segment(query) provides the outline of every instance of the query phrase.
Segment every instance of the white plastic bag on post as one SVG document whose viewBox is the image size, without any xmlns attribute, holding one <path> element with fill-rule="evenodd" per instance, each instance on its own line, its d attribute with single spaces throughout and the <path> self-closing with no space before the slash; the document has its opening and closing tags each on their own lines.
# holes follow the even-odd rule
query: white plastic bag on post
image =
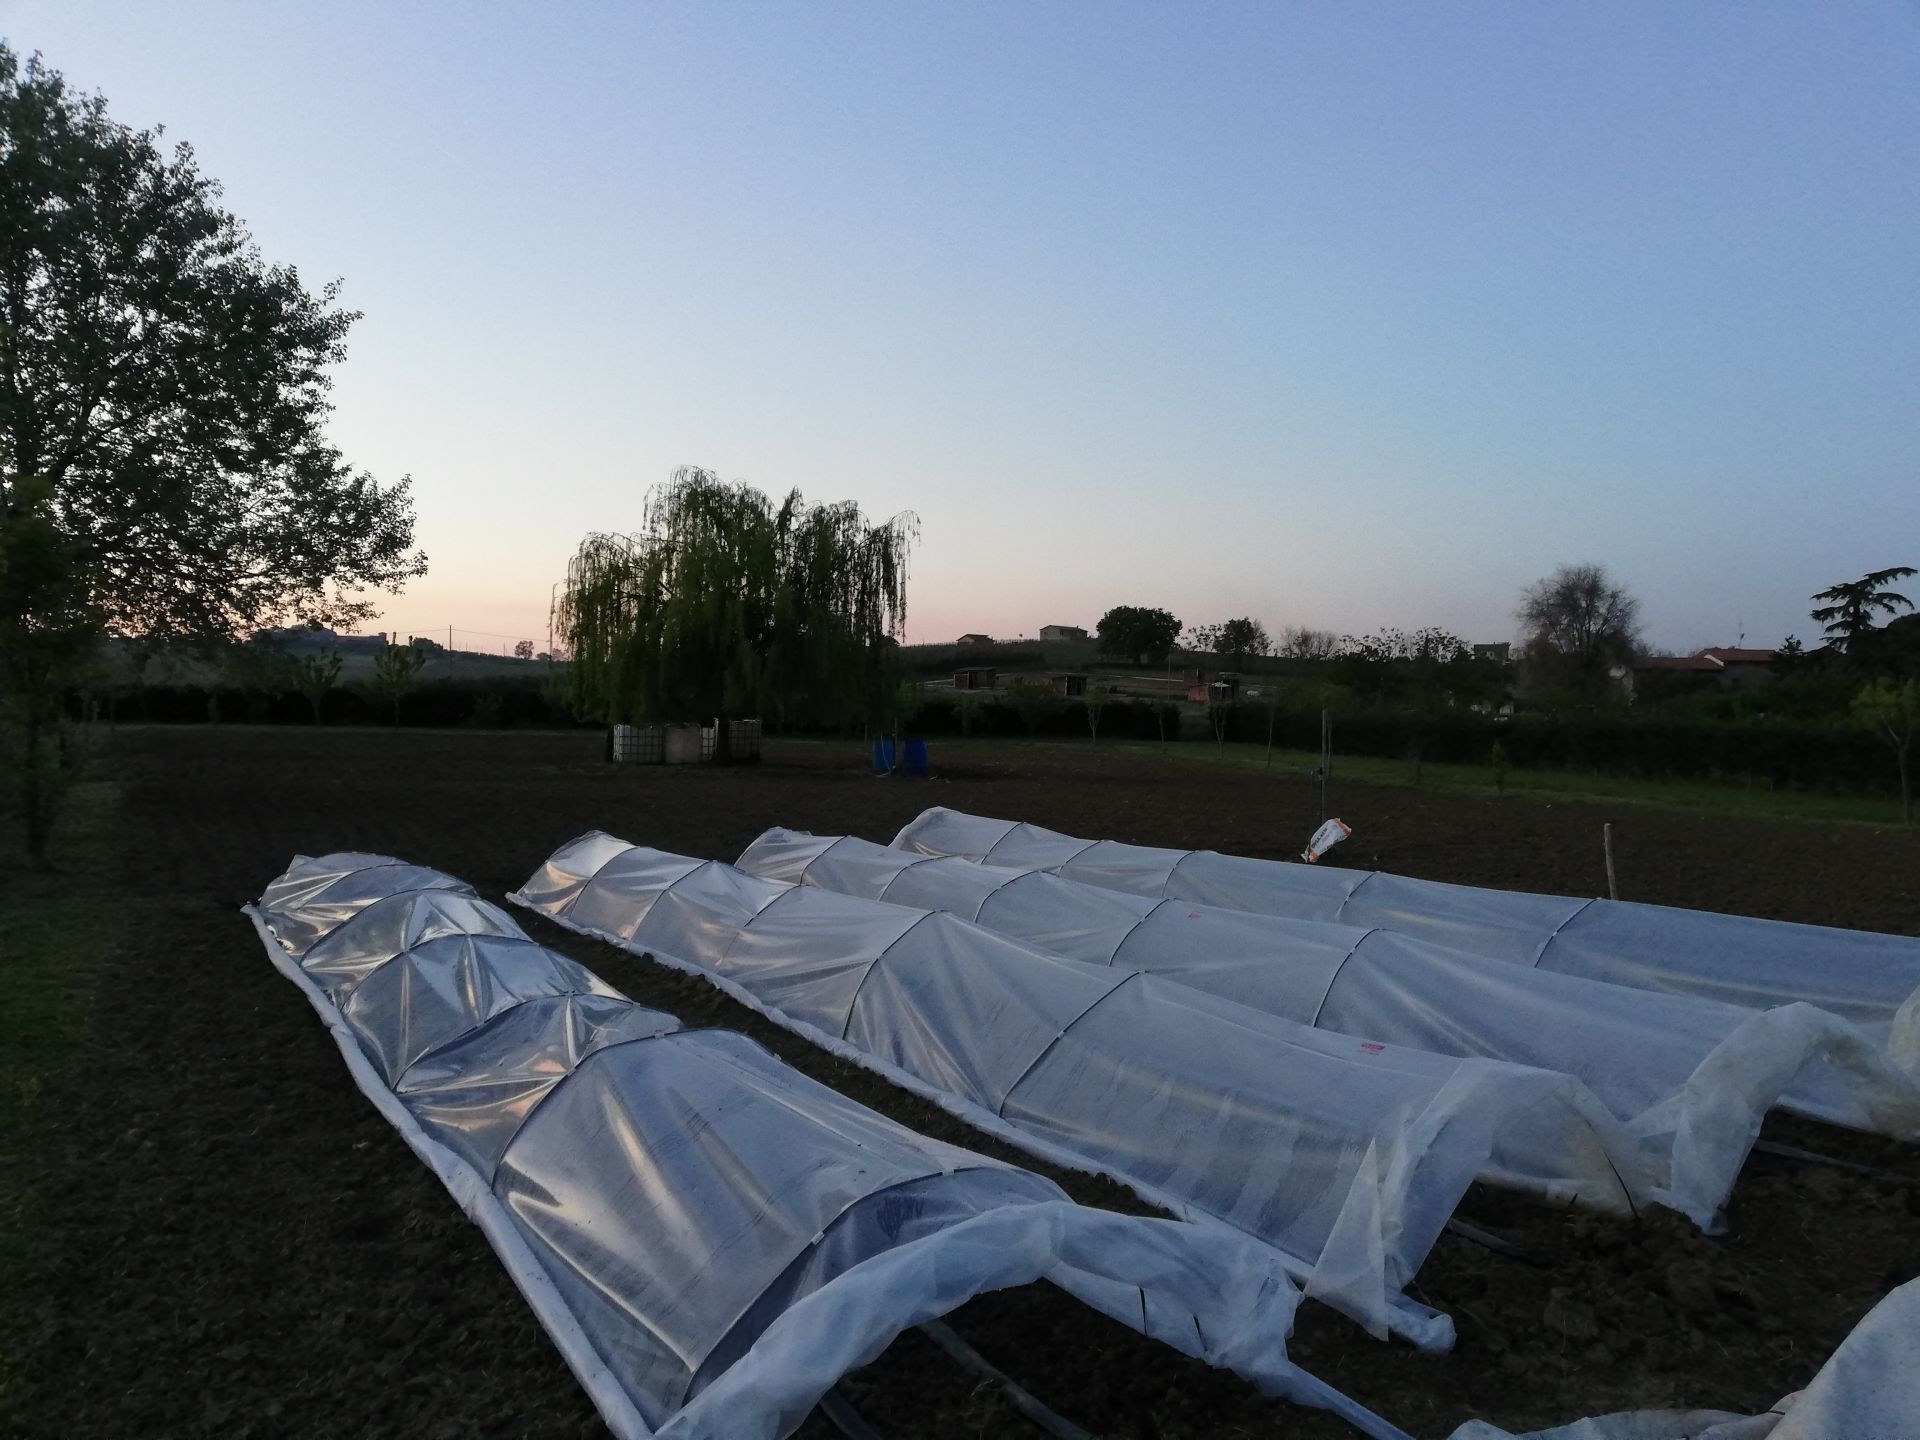
<svg viewBox="0 0 1920 1440">
<path fill-rule="evenodd" d="M 1315 863 L 1332 848 L 1351 835 L 1351 828 L 1338 818 L 1332 818 L 1325 821 L 1316 829 L 1302 854 L 1302 860 L 1308 863 Z"/>
</svg>

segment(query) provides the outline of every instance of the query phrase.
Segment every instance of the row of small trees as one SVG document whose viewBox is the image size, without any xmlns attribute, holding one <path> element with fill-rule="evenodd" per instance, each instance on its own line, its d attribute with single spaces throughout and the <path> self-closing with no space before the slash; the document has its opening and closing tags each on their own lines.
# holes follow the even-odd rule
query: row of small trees
<svg viewBox="0 0 1920 1440">
<path fill-rule="evenodd" d="M 1595 703 L 1616 695 L 1619 669 L 1645 653 L 1638 600 L 1597 564 L 1566 565 L 1526 588 L 1515 611 L 1520 634 L 1519 659 L 1532 695 L 1562 703 Z M 1291 626 L 1274 642 L 1261 622 L 1248 616 L 1187 628 L 1169 610 L 1130 605 L 1111 608 L 1097 623 L 1099 653 L 1135 665 L 1166 665 L 1178 649 L 1215 658 L 1228 668 L 1242 669 L 1263 656 L 1315 661 L 1357 656 L 1369 660 L 1448 663 L 1471 653 L 1458 637 L 1433 626 L 1407 633 L 1389 629 L 1362 638 Z M 1917 571 L 1898 565 L 1817 592 L 1811 617 L 1823 625 L 1823 652 L 1830 657 L 1849 657 L 1869 674 L 1920 670 L 1920 616 L 1880 625 L 1878 619 L 1914 609 L 1911 601 L 1891 587 Z M 1791 659 L 1806 652 L 1791 636 L 1779 652 Z"/>
<path fill-rule="evenodd" d="M 1355 703 L 1432 714 L 1455 707 L 1498 708 L 1515 699 L 1525 708 L 1556 714 L 1624 706 L 1632 693 L 1619 679 L 1643 651 L 1638 600 L 1596 564 L 1567 565 L 1525 589 L 1515 613 L 1522 637 L 1515 667 L 1481 656 L 1451 633 L 1432 627 L 1410 632 L 1388 629 L 1361 638 L 1293 627 L 1275 645 L 1262 624 L 1249 616 L 1184 630 L 1171 611 L 1127 605 L 1109 610 L 1098 625 L 1100 653 L 1131 664 L 1169 664 L 1178 646 L 1213 657 L 1225 668 L 1244 671 L 1265 656 L 1310 663 L 1311 683 L 1291 687 L 1300 693 L 1321 689 Z M 1792 700 L 1798 715 L 1846 716 L 1887 743 L 1896 760 L 1904 811 L 1911 818 L 1910 753 L 1920 716 L 1920 613 L 1892 585 L 1917 573 L 1911 566 L 1882 568 L 1816 593 L 1811 617 L 1823 626 L 1824 645 L 1809 652 L 1791 637 L 1777 654 L 1776 668 L 1792 683 L 1739 697 L 1680 695 L 1667 703 L 1705 698 L 1755 709 Z"/>
<path fill-rule="evenodd" d="M 1177 648 L 1218 659 L 1226 668 L 1245 669 L 1254 660 L 1268 656 L 1313 661 L 1352 657 L 1366 661 L 1445 665 L 1471 657 L 1471 646 L 1438 626 L 1407 632 L 1390 629 L 1360 638 L 1306 627 L 1287 627 L 1275 642 L 1261 622 L 1248 616 L 1187 628 L 1167 609 L 1130 605 L 1111 608 L 1096 626 L 1098 650 L 1104 655 L 1138 665 L 1166 665 Z M 1565 566 L 1524 591 L 1517 614 L 1524 635 L 1523 652 L 1533 663 L 1553 669 L 1560 682 L 1599 693 L 1611 667 L 1633 655 L 1639 646 L 1637 602 L 1597 565 Z"/>
<path fill-rule="evenodd" d="M 1136 666 L 1163 666 L 1178 652 L 1215 658 L 1226 668 L 1239 670 L 1264 657 L 1314 661 L 1346 654 L 1388 659 L 1444 651 L 1444 658 L 1470 651 L 1464 642 L 1435 626 L 1409 633 L 1389 629 L 1361 638 L 1300 626 L 1283 628 L 1276 641 L 1259 620 L 1245 616 L 1210 624 L 1187 627 L 1171 612 L 1157 607 L 1121 606 L 1108 610 L 1096 625 L 1096 646 L 1099 654 Z"/>
</svg>

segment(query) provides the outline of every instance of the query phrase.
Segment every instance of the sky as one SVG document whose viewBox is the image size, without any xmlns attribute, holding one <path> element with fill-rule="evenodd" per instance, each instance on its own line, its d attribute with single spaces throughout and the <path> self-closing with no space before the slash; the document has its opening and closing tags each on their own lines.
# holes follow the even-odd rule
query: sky
<svg viewBox="0 0 1920 1440">
<path fill-rule="evenodd" d="M 550 595 L 584 533 L 637 529 L 645 493 L 681 465 L 921 522 L 909 593 L 909 641 L 1093 623 L 1114 604 L 1162 605 L 1191 625 L 1241 616 L 1350 633 L 1438 624 L 1473 642 L 1513 638 L 1520 590 L 1563 563 L 1599 562 L 1640 601 L 1647 639 L 1662 650 L 1812 636 L 1811 592 L 1920 553 L 1920 4 L 1906 3 L 971 3 L 435 4 L 0 0 L 0 36 L 107 98 L 117 119 L 189 141 L 269 260 L 295 264 L 312 287 L 338 276 L 359 321 L 336 379 L 332 441 L 383 481 L 411 475 L 430 572 L 384 605 L 384 627 L 483 649 L 546 641 Z"/>
</svg>

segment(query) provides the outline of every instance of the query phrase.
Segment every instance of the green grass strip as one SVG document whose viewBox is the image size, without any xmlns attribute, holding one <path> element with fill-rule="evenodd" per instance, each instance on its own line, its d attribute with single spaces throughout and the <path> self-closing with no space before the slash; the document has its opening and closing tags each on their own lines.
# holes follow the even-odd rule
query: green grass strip
<svg viewBox="0 0 1920 1440">
<path fill-rule="evenodd" d="M 0 1277 L 0 1392 L 0 1422 L 15 1389 L 19 1362 L 13 1344 L 36 1323 L 32 1308 L 42 1301 L 41 1253 L 32 1200 L 35 1175 L 45 1160 L 34 1140 L 50 1133 L 51 1076 L 75 1056 L 92 1017 L 98 975 L 104 956 L 103 937 L 120 935 L 117 852 L 118 787 L 108 781 L 89 780 L 76 785 L 67 795 L 54 840 L 55 871 L 29 867 L 8 820 L 0 817 Z"/>
<path fill-rule="evenodd" d="M 1590 772 L 1509 767 L 1501 777 L 1491 766 L 1425 763 L 1420 768 L 1419 789 L 1492 798 L 1502 794 L 1529 799 L 1643 805 L 1675 810 L 1804 821 L 1838 822 L 1888 826 L 1901 824 L 1899 802 L 1875 797 L 1780 789 L 1733 780 L 1691 781 L 1626 777 Z M 1165 746 L 1164 753 L 1179 760 L 1260 770 L 1297 779 L 1309 778 L 1320 762 L 1317 753 L 1274 748 L 1269 762 L 1264 745 L 1242 742 L 1217 743 L 1190 739 Z M 1336 812 L 1342 785 L 1413 787 L 1414 767 L 1405 760 L 1340 755 L 1336 747 L 1331 792 Z M 1151 741 L 1102 741 L 1101 745 L 1147 754 L 1162 753 L 1163 747 Z"/>
</svg>

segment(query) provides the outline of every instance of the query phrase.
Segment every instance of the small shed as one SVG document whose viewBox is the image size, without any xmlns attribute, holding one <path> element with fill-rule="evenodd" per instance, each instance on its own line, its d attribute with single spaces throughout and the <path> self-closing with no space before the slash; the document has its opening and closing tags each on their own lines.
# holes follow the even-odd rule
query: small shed
<svg viewBox="0 0 1920 1440">
<path fill-rule="evenodd" d="M 971 691 L 992 690 L 997 687 L 997 667 L 974 666 L 957 669 L 953 674 L 953 688 L 957 691 Z"/>
<path fill-rule="evenodd" d="M 1060 673 L 1050 676 L 1050 682 L 1055 690 L 1066 698 L 1084 698 L 1088 691 L 1090 676 L 1084 673 Z"/>
<path fill-rule="evenodd" d="M 1230 672 L 1210 672 L 1202 668 L 1192 668 L 1185 672 L 1188 700 L 1197 703 L 1224 703 L 1232 700 L 1238 695 L 1240 676 Z"/>
</svg>

